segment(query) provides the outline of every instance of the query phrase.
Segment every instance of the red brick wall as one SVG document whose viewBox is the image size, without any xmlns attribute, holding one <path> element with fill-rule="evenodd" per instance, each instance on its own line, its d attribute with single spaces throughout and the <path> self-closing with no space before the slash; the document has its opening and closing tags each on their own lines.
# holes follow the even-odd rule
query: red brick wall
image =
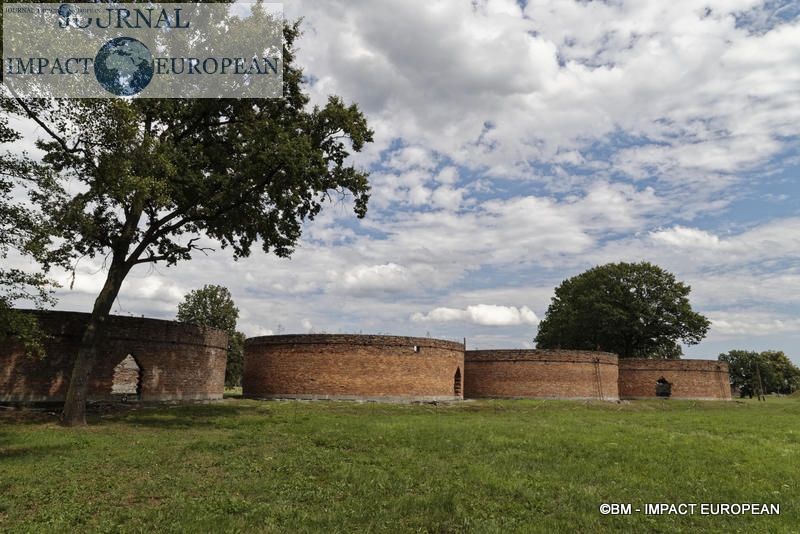
<svg viewBox="0 0 800 534">
<path fill-rule="evenodd" d="M 116 316 L 111 316 L 108 320 L 106 333 L 90 380 L 89 399 L 110 399 L 115 367 L 130 353 L 141 367 L 140 396 L 142 401 L 210 400 L 222 398 L 227 351 L 227 334 L 221 330 L 194 326 L 170 321 Z M 0 401 L 8 402 L 31 401 L 64 401 L 75 356 L 88 319 L 88 314 L 69 312 L 34 312 L 39 318 L 40 326 L 53 337 L 46 342 L 47 357 L 42 360 L 27 358 L 19 344 L 10 343 L 0 347 Z"/>
<path fill-rule="evenodd" d="M 649 398 L 656 397 L 656 382 L 662 377 L 671 384 L 671 398 L 731 400 L 728 363 L 711 360 L 659 360 L 637 359 L 619 359 L 619 393 L 621 398 Z"/>
<path fill-rule="evenodd" d="M 618 359 L 615 354 L 599 352 L 566 350 L 481 350 L 465 352 L 465 398 L 493 397 L 520 398 L 601 399 L 618 400 Z"/>
<path fill-rule="evenodd" d="M 464 354 L 463 344 L 425 338 L 359 335 L 286 335 L 251 338 L 246 341 L 243 376 L 243 395 L 256 398 L 308 398 L 402 400 L 442 400 L 463 398 Z M 455 389 L 455 377 L 458 370 L 462 378 L 461 388 Z"/>
<path fill-rule="evenodd" d="M 243 384 L 245 396 L 266 398 L 275 397 L 444 400 L 466 397 L 518 397 L 580 399 L 655 398 L 657 381 L 662 377 L 671 384 L 671 398 L 731 399 L 727 363 L 704 360 L 657 360 L 619 359 L 613 354 L 588 351 L 554 350 L 504 350 L 464 351 L 462 344 L 425 338 L 348 335 L 296 335 L 253 338 L 246 341 Z M 112 316 L 90 383 L 90 399 L 111 399 L 115 367 L 131 353 L 140 367 L 139 393 L 142 401 L 170 401 L 216 399 L 222 398 L 228 339 L 223 331 L 166 321 Z M 64 401 L 72 365 L 88 315 L 70 312 L 35 312 L 43 328 L 54 337 L 46 343 L 48 355 L 43 361 L 25 357 L 21 346 L 10 342 L 0 347 L 0 401 Z M 458 370 L 462 387 L 456 388 L 455 379 Z"/>
</svg>

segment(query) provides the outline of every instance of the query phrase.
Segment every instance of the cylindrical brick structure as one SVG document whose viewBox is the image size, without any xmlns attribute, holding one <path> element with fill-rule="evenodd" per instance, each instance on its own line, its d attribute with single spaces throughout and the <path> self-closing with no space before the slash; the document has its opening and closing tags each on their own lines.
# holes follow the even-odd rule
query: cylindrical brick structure
<svg viewBox="0 0 800 534">
<path fill-rule="evenodd" d="M 687 359 L 675 360 L 619 359 L 619 393 L 621 398 L 626 399 L 653 398 L 657 397 L 704 400 L 731 400 L 729 369 L 727 362 L 711 360 L 695 360 Z"/>
<path fill-rule="evenodd" d="M 569 350 L 485 350 L 465 351 L 465 398 L 526 398 L 599 400 L 618 400 L 618 357 L 614 354 L 601 352 Z"/>
<path fill-rule="evenodd" d="M 253 398 L 282 398 L 395 401 L 438 401 L 463 399 L 464 347 L 461 343 L 433 339 L 376 335 L 343 335 L 312 334 L 265 336 L 246 340 L 243 374 L 243 396 Z"/>
<path fill-rule="evenodd" d="M 228 341 L 226 333 L 222 330 L 162 320 L 117 316 L 109 316 L 106 322 L 106 329 L 90 379 L 88 395 L 90 400 L 112 400 L 123 398 L 148 402 L 164 402 L 221 399 L 223 394 Z M 0 347 L 0 402 L 64 402 L 76 354 L 90 314 L 71 312 L 30 312 L 36 315 L 43 331 L 51 337 L 45 341 L 46 358 L 40 359 L 27 357 L 21 344 L 13 342 Z"/>
</svg>

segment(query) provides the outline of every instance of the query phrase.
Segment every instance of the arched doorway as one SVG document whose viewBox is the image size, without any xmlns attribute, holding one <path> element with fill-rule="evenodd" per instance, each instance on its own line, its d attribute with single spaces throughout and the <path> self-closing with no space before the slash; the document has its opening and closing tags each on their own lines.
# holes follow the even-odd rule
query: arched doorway
<svg viewBox="0 0 800 534">
<path fill-rule="evenodd" d="M 656 397 L 671 397 L 671 384 L 662 376 L 656 383 Z"/>
<path fill-rule="evenodd" d="M 454 379 L 454 396 L 462 396 L 462 378 L 461 374 L 460 367 L 458 367 L 455 374 Z"/>
<path fill-rule="evenodd" d="M 114 369 L 113 379 L 111 391 L 112 397 L 117 398 L 125 402 L 131 398 L 138 399 L 140 391 L 141 373 L 141 367 L 132 355 L 128 354 Z"/>
</svg>

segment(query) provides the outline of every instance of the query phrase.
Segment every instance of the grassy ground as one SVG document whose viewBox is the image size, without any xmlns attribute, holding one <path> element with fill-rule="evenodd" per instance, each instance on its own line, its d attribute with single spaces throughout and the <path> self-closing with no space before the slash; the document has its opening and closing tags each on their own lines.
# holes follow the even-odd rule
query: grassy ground
<svg viewBox="0 0 800 534">
<path fill-rule="evenodd" d="M 642 401 L 625 404 L 542 401 L 471 401 L 449 406 L 246 401 L 230 398 L 217 404 L 151 408 L 93 416 L 89 429 L 75 430 L 58 427 L 52 415 L 0 409 L 0 531 L 5 532 L 403 532 L 546 532 L 800 532 L 800 398 L 739 402 Z M 780 505 L 780 515 L 702 515 L 700 504 L 758 503 Z M 645 513 L 647 504 L 697 505 L 692 515 Z M 603 503 L 630 505 L 630 515 L 601 514 Z"/>
</svg>

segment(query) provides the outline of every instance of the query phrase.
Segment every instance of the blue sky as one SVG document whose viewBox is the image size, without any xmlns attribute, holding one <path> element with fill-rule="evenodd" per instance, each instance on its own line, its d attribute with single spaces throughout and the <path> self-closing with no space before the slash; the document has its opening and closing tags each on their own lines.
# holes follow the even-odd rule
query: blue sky
<svg viewBox="0 0 800 534">
<path fill-rule="evenodd" d="M 314 102 L 324 103 L 330 93 L 359 104 L 375 133 L 375 141 L 353 161 L 370 172 L 373 191 L 368 217 L 356 221 L 347 201 L 330 203 L 316 221 L 306 225 L 303 240 L 292 259 L 282 260 L 258 253 L 234 264 L 223 250 L 173 268 L 139 268 L 126 281 L 113 313 L 173 318 L 182 295 L 209 282 L 228 286 L 241 312 L 240 328 L 249 335 L 304 332 L 383 333 L 467 340 L 468 348 L 529 348 L 555 288 L 563 280 L 606 262 L 646 260 L 661 266 L 692 286 L 692 306 L 713 321 L 706 340 L 684 350 L 688 358 L 712 358 L 731 349 L 782 350 L 800 365 L 800 92 L 800 12 L 796 3 L 749 0 L 598 2 L 486 0 L 394 1 L 284 1 L 286 18 L 305 17 L 297 59 L 310 81 L 308 89 Z M 61 291 L 59 309 L 89 310 L 100 285 L 101 260 L 81 262 L 74 289 Z"/>
</svg>

